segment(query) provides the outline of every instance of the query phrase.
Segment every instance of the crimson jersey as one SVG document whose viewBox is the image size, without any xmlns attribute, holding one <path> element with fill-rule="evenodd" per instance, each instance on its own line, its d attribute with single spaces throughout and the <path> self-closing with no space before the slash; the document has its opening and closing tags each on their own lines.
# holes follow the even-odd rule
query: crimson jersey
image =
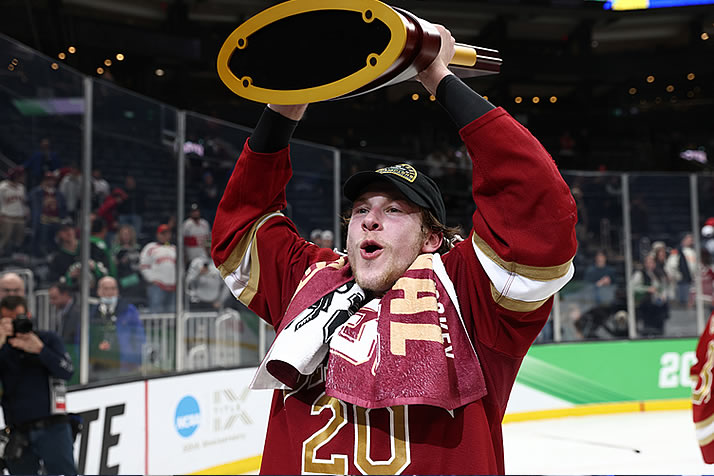
<svg viewBox="0 0 714 476">
<path fill-rule="evenodd" d="M 500 107 L 477 119 L 459 131 L 473 159 L 473 194 L 476 205 L 470 237 L 442 257 L 447 273 L 454 284 L 465 326 L 480 359 L 488 391 L 485 397 L 450 412 L 433 406 L 411 405 L 367 410 L 324 395 L 324 368 L 320 367 L 305 385 L 293 391 L 274 391 L 261 469 L 263 474 L 467 474 L 504 473 L 501 421 L 521 360 L 549 317 L 553 294 L 572 277 L 576 243 L 574 227 L 576 220 L 575 202 L 550 156 L 532 135 Z M 291 176 L 289 148 L 270 154 L 253 153 L 246 142 L 220 204 L 213 229 L 213 258 L 234 295 L 277 329 L 300 279 L 310 264 L 337 259 L 333 252 L 302 240 L 293 223 L 279 212 L 286 206 L 285 188 Z"/>
<path fill-rule="evenodd" d="M 714 313 L 709 319 L 703 333 L 700 337 L 696 351 L 697 363 L 691 367 L 690 375 L 695 384 L 692 391 L 693 416 L 696 432 L 703 458 L 706 463 L 714 463 L 714 402 L 711 397 L 712 383 L 712 369 L 714 365 Z"/>
</svg>

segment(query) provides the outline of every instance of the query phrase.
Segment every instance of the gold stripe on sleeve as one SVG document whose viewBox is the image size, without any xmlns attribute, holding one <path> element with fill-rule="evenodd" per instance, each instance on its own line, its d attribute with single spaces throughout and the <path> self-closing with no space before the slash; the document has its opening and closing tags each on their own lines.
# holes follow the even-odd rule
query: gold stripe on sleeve
<svg viewBox="0 0 714 476">
<path fill-rule="evenodd" d="M 282 213 L 278 212 L 273 212 L 265 215 L 258 219 L 246 235 L 240 240 L 229 256 L 218 268 L 221 273 L 222 278 L 224 279 L 239 267 L 245 256 L 248 247 L 253 240 L 258 230 L 268 218 L 279 215 L 282 216 Z"/>
<path fill-rule="evenodd" d="M 491 282 L 490 285 L 492 297 L 497 304 L 509 310 L 519 312 L 531 312 L 541 307 L 549 298 L 534 302 L 524 301 L 509 298 L 499 292 Z"/>
<path fill-rule="evenodd" d="M 240 301 L 248 307 L 257 293 L 258 289 L 260 274 L 260 263 L 258 253 L 257 240 L 251 240 L 252 245 L 250 250 L 251 256 L 251 262 L 250 277 L 248 282 L 238 298 Z"/>
<path fill-rule="evenodd" d="M 706 419 L 699 422 L 695 423 L 695 428 L 698 429 L 704 428 L 713 423 L 714 421 L 714 414 Z"/>
<path fill-rule="evenodd" d="M 245 258 L 248 252 L 250 252 L 251 265 L 249 271 L 249 279 L 244 289 L 238 299 L 245 304 L 248 305 L 256 294 L 260 275 L 260 266 L 259 259 L 255 237 L 259 228 L 270 218 L 274 216 L 282 216 L 281 212 L 273 212 L 262 216 L 245 235 L 234 248 L 227 259 L 218 267 L 222 277 L 224 279 L 238 269 Z"/>
<path fill-rule="evenodd" d="M 474 232 L 472 235 L 473 244 L 479 248 L 489 259 L 497 264 L 502 268 L 508 271 L 529 279 L 540 281 L 551 281 L 565 276 L 569 270 L 572 262 L 572 258 L 563 264 L 547 267 L 539 267 L 519 264 L 515 262 L 509 262 L 504 260 L 482 239 Z"/>
</svg>

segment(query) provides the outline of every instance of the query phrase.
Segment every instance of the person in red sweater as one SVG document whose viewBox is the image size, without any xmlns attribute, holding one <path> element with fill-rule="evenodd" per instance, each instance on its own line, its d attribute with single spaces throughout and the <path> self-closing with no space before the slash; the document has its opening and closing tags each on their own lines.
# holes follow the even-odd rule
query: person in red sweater
<svg viewBox="0 0 714 476">
<path fill-rule="evenodd" d="M 473 163 L 473 198 L 477 206 L 468 238 L 460 241 L 446 224 L 446 210 L 437 183 L 407 163 L 355 174 L 344 183 L 343 192 L 353 203 L 348 219 L 346 256 L 301 239 L 296 226 L 279 211 L 286 207 L 285 188 L 292 175 L 288 142 L 307 105 L 268 105 L 237 162 L 220 203 L 212 233 L 212 258 L 235 297 L 276 328 L 277 337 L 255 375 L 251 388 L 275 388 L 261 467 L 261 474 L 491 474 L 505 473 L 501 423 L 521 361 L 549 317 L 553 296 L 574 274 L 576 205 L 552 158 L 529 132 L 502 109 L 492 105 L 449 72 L 447 66 L 454 54 L 454 40 L 448 31 L 438 25 L 443 44 L 436 60 L 416 77 L 455 120 Z"/>
<path fill-rule="evenodd" d="M 98 216 L 104 219 L 107 224 L 110 235 L 112 238 L 117 229 L 117 224 L 119 207 L 128 196 L 124 190 L 116 186 L 112 191 L 110 195 L 106 197 L 97 212 Z"/>
</svg>

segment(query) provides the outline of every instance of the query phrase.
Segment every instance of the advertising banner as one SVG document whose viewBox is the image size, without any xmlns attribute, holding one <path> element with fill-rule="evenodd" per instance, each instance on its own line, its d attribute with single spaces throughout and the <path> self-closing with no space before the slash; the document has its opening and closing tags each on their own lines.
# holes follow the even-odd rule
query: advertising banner
<svg viewBox="0 0 714 476">
<path fill-rule="evenodd" d="M 148 472 L 152 474 L 181 474 L 192 473 L 258 456 L 262 453 L 272 392 L 268 391 L 250 391 L 249 385 L 256 369 L 250 368 L 201 373 L 162 379 L 156 379 L 148 381 L 148 406 L 150 410 L 148 418 L 149 449 Z"/>
<path fill-rule="evenodd" d="M 142 381 L 97 388 L 72 391 L 67 397 L 68 412 L 82 414 L 84 426 L 75 443 L 75 459 L 80 474 L 143 474 L 145 470 L 145 410 L 144 399 L 146 382 Z"/>
<path fill-rule="evenodd" d="M 578 405 L 598 403 L 690 398 L 691 388 L 689 369 L 695 362 L 696 338 L 627 341 L 566 343 L 562 344 L 533 346 L 524 360 L 517 379 L 517 384 L 540 392 L 556 399 Z"/>
</svg>

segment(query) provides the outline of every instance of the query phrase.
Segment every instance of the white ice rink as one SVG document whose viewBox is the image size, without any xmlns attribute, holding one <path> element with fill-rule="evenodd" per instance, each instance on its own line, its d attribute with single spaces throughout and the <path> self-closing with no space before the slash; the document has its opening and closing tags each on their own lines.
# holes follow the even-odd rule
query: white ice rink
<svg viewBox="0 0 714 476">
<path fill-rule="evenodd" d="M 681 475 L 714 474 L 714 465 L 708 465 L 703 462 L 694 433 L 691 411 L 654 411 L 551 419 L 508 423 L 504 424 L 505 469 L 507 474 L 529 474 L 554 475 L 559 474 L 582 475 L 631 474 L 658 474 Z"/>
</svg>

